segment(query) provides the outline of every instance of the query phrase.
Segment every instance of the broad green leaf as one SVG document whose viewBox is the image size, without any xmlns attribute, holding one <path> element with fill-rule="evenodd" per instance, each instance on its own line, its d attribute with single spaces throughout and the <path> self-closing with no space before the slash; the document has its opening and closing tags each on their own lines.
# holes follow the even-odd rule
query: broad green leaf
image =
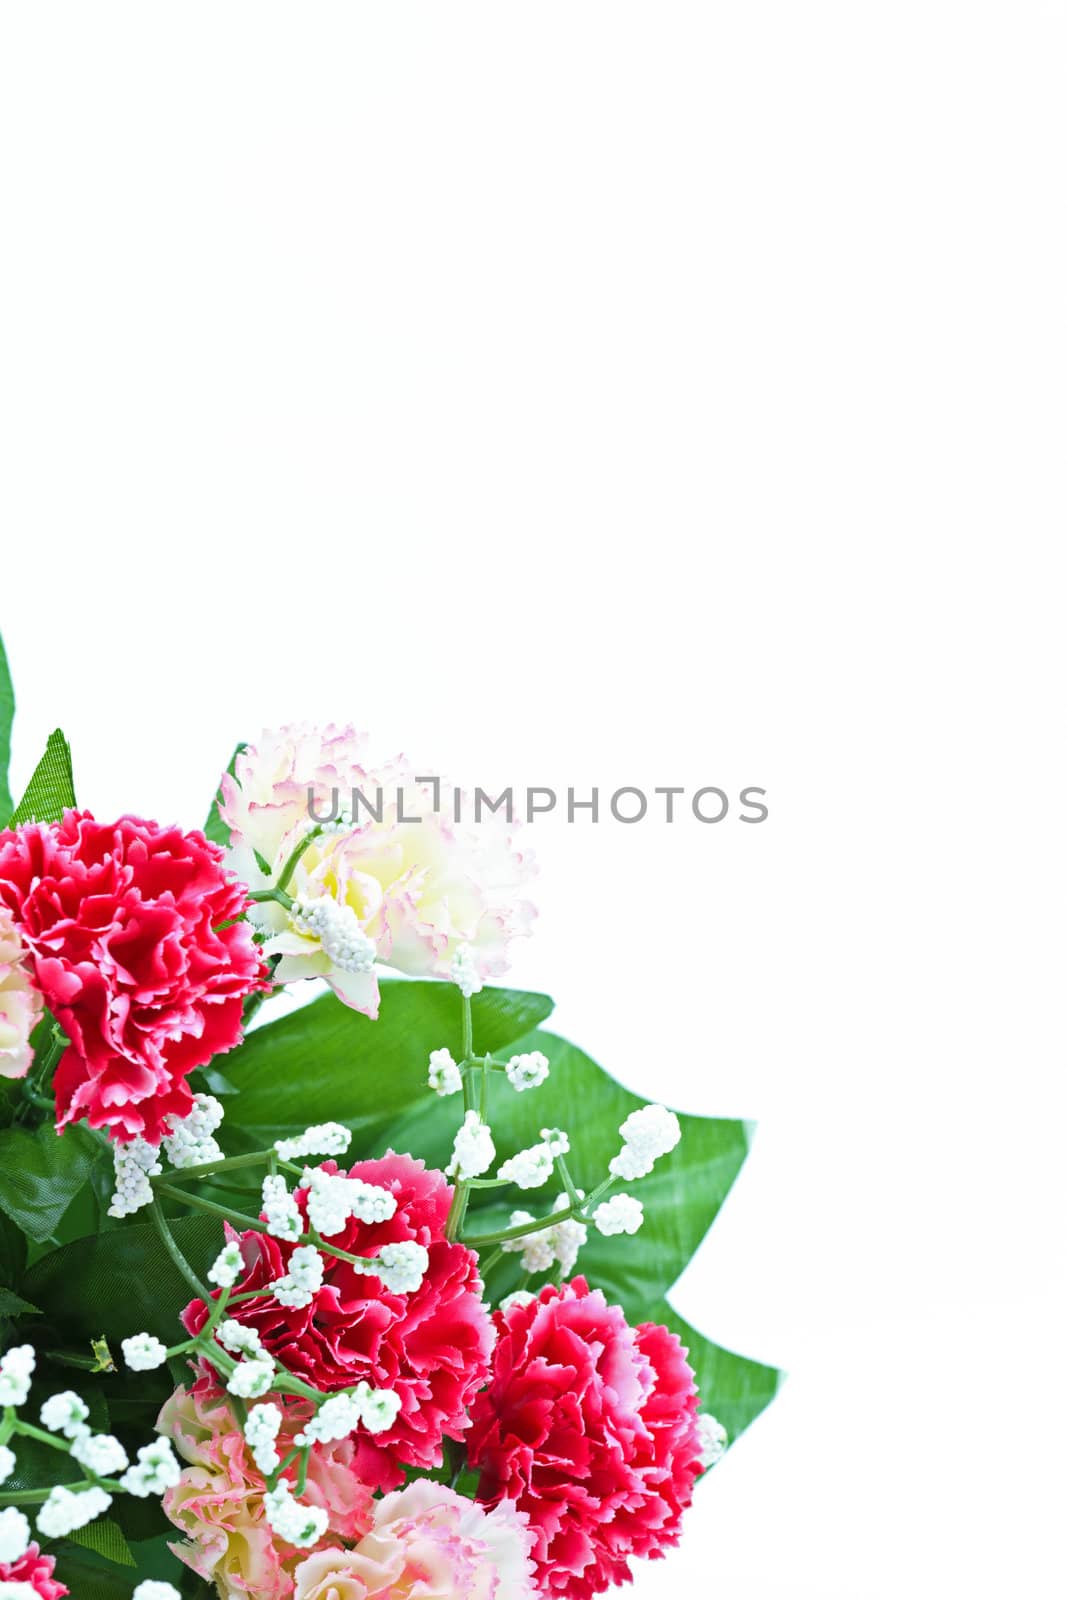
<svg viewBox="0 0 1067 1600">
<path fill-rule="evenodd" d="M 22 1298 L 7 1287 L 0 1285 L 0 1317 L 15 1318 L 23 1316 L 40 1315 L 40 1309 Z"/>
<path fill-rule="evenodd" d="M 0 1209 L 0 1281 L 7 1289 L 12 1290 L 19 1286 L 26 1266 L 27 1249 L 25 1236 L 16 1223 Z"/>
<path fill-rule="evenodd" d="M 14 807 L 10 791 L 9 774 L 12 726 L 15 708 L 14 690 L 2 636 L 0 636 L 0 822 L 9 817 Z"/>
<path fill-rule="evenodd" d="M 45 751 L 18 806 L 11 817 L 9 826 L 16 826 L 29 821 L 54 822 L 61 820 L 64 810 L 76 805 L 72 770 L 70 748 L 61 730 L 56 729 L 49 736 Z"/>
<path fill-rule="evenodd" d="M 0 1130 L 0 1207 L 33 1242 L 40 1244 L 52 1236 L 65 1212 L 88 1178 L 97 1150 L 95 1143 L 83 1130 L 72 1126 L 60 1137 L 50 1123 L 45 1123 L 33 1131 L 11 1126 Z"/>
<path fill-rule="evenodd" d="M 49 1545 L 49 1553 L 56 1556 L 56 1578 L 65 1582 L 71 1593 L 72 1600 L 128 1600 L 140 1574 L 132 1572 L 130 1567 L 117 1566 L 91 1550 L 83 1548 L 69 1538 Z"/>
<path fill-rule="evenodd" d="M 105 1333 L 114 1352 L 122 1339 L 144 1329 L 171 1345 L 180 1337 L 178 1314 L 195 1295 L 171 1259 L 152 1222 L 131 1223 L 100 1236 L 81 1239 L 57 1249 L 35 1263 L 25 1277 L 21 1290 L 62 1329 L 65 1343 L 87 1342 Z M 201 1279 L 217 1254 L 222 1242 L 222 1222 L 201 1216 L 174 1220 L 170 1223 L 176 1241 Z"/>
<path fill-rule="evenodd" d="M 773 1399 L 782 1381 L 782 1374 L 774 1368 L 737 1355 L 714 1344 L 694 1329 L 665 1301 L 648 1309 L 644 1320 L 665 1324 L 679 1336 L 696 1375 L 701 1409 L 712 1413 L 726 1429 L 731 1444 Z"/>
<path fill-rule="evenodd" d="M 624 1308 L 631 1320 L 643 1320 L 681 1274 L 712 1223 L 747 1154 L 751 1128 L 743 1122 L 681 1115 L 682 1140 L 673 1152 L 658 1161 L 649 1177 L 618 1187 L 643 1202 L 646 1220 L 636 1241 L 624 1235 L 605 1239 L 591 1226 L 578 1268 Z M 577 1186 L 588 1193 L 607 1176 L 609 1162 L 621 1147 L 619 1127 L 627 1115 L 647 1102 L 628 1092 L 576 1046 L 547 1032 L 535 1032 L 512 1046 L 517 1051 L 541 1050 L 550 1060 L 552 1074 L 546 1088 L 516 1093 L 499 1074 L 490 1074 L 489 1119 L 500 1160 L 538 1141 L 546 1118 L 569 1133 L 572 1148 L 567 1164 Z M 437 1166 L 446 1165 L 460 1114 L 458 1097 L 441 1101 L 426 1093 L 417 1109 L 388 1129 L 388 1138 L 397 1148 L 409 1150 Z M 549 1185 L 537 1192 L 507 1191 L 506 1210 L 495 1191 L 474 1191 L 466 1232 L 473 1235 L 507 1225 L 508 1210 L 546 1211 L 559 1186 Z M 477 1052 L 486 1048 L 476 1026 L 474 1040 Z"/>
<path fill-rule="evenodd" d="M 115 1520 L 109 1518 L 95 1520 L 69 1536 L 74 1543 L 96 1553 L 112 1563 L 127 1567 L 134 1567 L 135 1560 L 123 1531 Z"/>
<path fill-rule="evenodd" d="M 221 846 L 228 847 L 230 840 L 230 831 L 219 815 L 218 805 L 221 798 L 221 783 L 202 829 L 208 839 Z M 238 743 L 225 770 L 228 775 L 233 775 L 237 758 L 247 747 L 246 743 Z"/>
<path fill-rule="evenodd" d="M 453 985 L 434 981 L 382 980 L 380 1018 L 373 1022 L 329 995 L 251 1033 L 243 1044 L 225 1057 L 225 1074 L 240 1092 L 228 1110 L 226 1129 L 244 1128 L 260 1145 L 316 1122 L 337 1119 L 358 1135 L 353 1149 L 368 1156 L 379 1153 L 382 1131 L 406 1108 L 425 1098 L 429 1052 L 445 1045 L 459 1056 L 462 1014 L 460 993 Z M 473 999 L 475 1037 L 480 1049 L 504 1050 L 550 1014 L 552 1003 L 545 995 L 487 987 Z"/>
</svg>

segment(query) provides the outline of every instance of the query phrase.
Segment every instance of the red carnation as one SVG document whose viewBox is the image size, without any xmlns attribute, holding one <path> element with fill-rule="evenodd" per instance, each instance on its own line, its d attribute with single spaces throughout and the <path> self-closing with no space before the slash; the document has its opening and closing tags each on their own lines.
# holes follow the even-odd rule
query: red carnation
<svg viewBox="0 0 1067 1600">
<path fill-rule="evenodd" d="M 691 1500 L 693 1484 L 701 1469 L 694 1376 L 676 1335 L 650 1322 L 631 1329 L 621 1311 L 579 1277 L 560 1287 L 546 1286 L 535 1300 L 496 1314 L 498 1333 L 489 1386 L 474 1401 L 468 1444 L 468 1463 L 481 1471 L 478 1498 L 492 1505 L 508 1497 L 527 1513 L 534 1534 L 538 1584 L 543 1593 L 582 1600 L 630 1578 L 629 1556 L 656 1557 L 678 1541 L 681 1513 Z"/>
<path fill-rule="evenodd" d="M 482 1302 L 477 1257 L 468 1249 L 443 1237 L 452 1192 L 443 1175 L 406 1155 L 393 1154 L 353 1165 L 347 1175 L 389 1190 L 398 1200 L 394 1216 L 383 1223 L 366 1223 L 354 1218 L 327 1242 L 356 1256 L 374 1256 L 388 1242 L 415 1241 L 428 1249 L 429 1265 L 419 1288 L 407 1294 L 387 1291 L 378 1276 L 361 1274 L 348 1263 L 324 1252 L 324 1282 L 306 1309 L 287 1309 L 270 1294 L 268 1284 L 285 1274 L 294 1245 L 252 1230 L 240 1236 L 246 1274 L 234 1287 L 234 1295 L 262 1287 L 264 1296 L 235 1305 L 232 1317 L 255 1328 L 267 1349 L 290 1371 L 322 1391 L 344 1390 L 362 1382 L 400 1394 L 401 1408 L 392 1428 L 372 1435 L 359 1431 L 353 1467 L 363 1482 L 389 1491 L 403 1481 L 402 1463 L 428 1469 L 441 1465 L 441 1437 L 459 1438 L 467 1426 L 466 1407 L 488 1374 L 492 1324 Z M 194 1334 L 204 1323 L 208 1308 L 198 1299 L 183 1312 L 184 1327 Z M 303 1215 L 307 1190 L 297 1189 L 295 1197 Z M 338 1164 L 328 1160 L 321 1169 L 336 1174 Z"/>
<path fill-rule="evenodd" d="M 31 1543 L 24 1554 L 14 1563 L 0 1562 L 0 1583 L 25 1584 L 41 1600 L 60 1600 L 70 1592 L 67 1586 L 54 1579 L 55 1557 L 41 1554 L 37 1543 Z"/>
<path fill-rule="evenodd" d="M 157 1144 L 166 1130 L 166 1118 L 186 1116 L 193 1104 L 185 1075 L 240 1041 L 243 999 L 266 980 L 248 923 L 238 922 L 247 904 L 247 889 L 224 867 L 222 851 L 202 835 L 127 816 L 105 826 L 88 814 L 68 811 L 59 825 L 34 824 L 0 834 L 0 899 L 17 919 L 39 989 L 70 1042 L 54 1078 L 58 1127 L 83 1117 L 121 1142 L 140 1135 Z"/>
</svg>

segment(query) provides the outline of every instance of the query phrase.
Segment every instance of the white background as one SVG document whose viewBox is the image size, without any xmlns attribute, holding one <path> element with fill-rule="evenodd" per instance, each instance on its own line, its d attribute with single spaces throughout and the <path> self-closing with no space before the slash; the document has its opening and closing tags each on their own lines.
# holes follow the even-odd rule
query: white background
<svg viewBox="0 0 1067 1600">
<path fill-rule="evenodd" d="M 1065 10 L 1062 3 L 627 4 L 157 5 L 10 5 L 0 23 L 3 623 L 19 687 L 15 777 L 26 779 L 49 727 L 61 721 L 74 746 L 79 794 L 101 817 L 128 808 L 196 824 L 233 740 L 288 717 L 345 717 L 467 783 L 765 785 L 773 811 L 767 825 L 538 825 L 540 924 L 513 977 L 559 995 L 558 1023 L 633 1086 L 695 1111 L 758 1117 L 757 1148 L 675 1302 L 717 1340 L 790 1369 L 787 1389 L 702 1490 L 687 1543 L 636 1584 L 643 1600 L 709 1592 L 728 1600 L 1062 1595 L 1064 1383 L 1062 1035 L 1064 854 L 1063 584 Z"/>
</svg>

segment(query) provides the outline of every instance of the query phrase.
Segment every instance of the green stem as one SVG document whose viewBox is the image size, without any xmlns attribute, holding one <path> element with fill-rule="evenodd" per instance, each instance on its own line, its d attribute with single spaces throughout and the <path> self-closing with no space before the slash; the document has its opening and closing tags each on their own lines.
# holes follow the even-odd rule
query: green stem
<svg viewBox="0 0 1067 1600">
<path fill-rule="evenodd" d="M 556 1165 L 559 1176 L 572 1207 L 576 1209 L 582 1209 L 583 1202 L 572 1179 L 564 1157 L 559 1155 L 556 1159 Z"/>
<path fill-rule="evenodd" d="M 44 1503 L 57 1485 L 47 1487 L 7 1492 L 0 1488 L 0 1505 L 35 1505 Z M 125 1492 L 121 1484 L 114 1480 L 106 1478 L 87 1477 L 61 1486 L 73 1492 L 78 1492 L 99 1486 L 112 1494 L 120 1494 Z"/>
<path fill-rule="evenodd" d="M 53 1435 L 27 1422 L 16 1418 L 14 1432 L 37 1441 L 67 1454 L 70 1453 L 71 1445 L 66 1441 L 57 1438 Z"/>
<path fill-rule="evenodd" d="M 498 1246 L 484 1263 L 480 1263 L 480 1273 L 484 1284 L 489 1273 L 502 1260 L 505 1253 L 502 1247 Z"/>
<path fill-rule="evenodd" d="M 310 1447 L 306 1446 L 301 1451 L 300 1463 L 296 1486 L 296 1496 L 300 1496 L 305 1492 L 310 1458 Z"/>
<path fill-rule="evenodd" d="M 260 1232 L 265 1228 L 262 1220 L 234 1210 L 194 1194 L 189 1194 L 157 1180 L 154 1185 L 156 1193 L 181 1201 L 194 1208 L 229 1221 L 232 1225 Z M 363 1258 L 336 1247 L 313 1231 L 302 1233 L 297 1243 L 311 1245 L 325 1253 L 357 1266 L 373 1266 L 373 1258 Z"/>
<path fill-rule="evenodd" d="M 200 1280 L 175 1240 L 157 1199 L 153 1199 L 148 1209 L 152 1220 L 166 1249 L 178 1271 L 199 1297 L 205 1301 L 209 1300 L 209 1293 Z M 187 1198 L 179 1191 L 173 1191 L 181 1199 Z"/>
<path fill-rule="evenodd" d="M 272 1489 L 276 1488 L 283 1474 L 293 1463 L 301 1453 L 301 1447 L 294 1447 L 289 1452 L 280 1462 L 268 1479 L 268 1486 Z"/>
<path fill-rule="evenodd" d="M 445 1227 L 445 1238 L 450 1241 L 456 1241 L 466 1213 L 471 1185 L 469 1180 L 457 1179 Z M 465 1063 L 473 1057 L 473 1033 L 472 1010 L 470 997 L 463 995 L 462 1000 L 462 1019 L 463 1041 L 461 1054 Z M 470 1071 L 465 1068 L 461 1073 L 464 1108 L 464 1116 L 473 1109 Z M 483 1066 L 483 1085 L 484 1081 L 484 1064 L 479 1063 Z"/>
<path fill-rule="evenodd" d="M 222 1172 L 251 1166 L 268 1161 L 272 1151 L 264 1150 L 249 1153 L 195 1166 L 168 1172 L 166 1181 L 171 1184 L 200 1180 Z"/>
<path fill-rule="evenodd" d="M 595 1203 L 602 1197 L 615 1181 L 614 1177 L 609 1177 L 583 1201 L 576 1205 L 572 1202 L 568 1206 L 530 1223 L 513 1226 L 508 1229 L 485 1235 L 465 1236 L 462 1241 L 470 1248 L 477 1250 L 539 1232 L 570 1218 L 584 1216 Z"/>
<path fill-rule="evenodd" d="M 462 995 L 462 1025 L 463 1033 L 462 1056 L 465 1061 L 473 1056 L 473 1025 L 471 1000 L 469 996 Z"/>
<path fill-rule="evenodd" d="M 248 892 L 248 901 L 256 903 L 275 902 L 281 905 L 287 910 L 291 910 L 293 903 L 292 898 L 282 890 L 276 888 L 265 889 L 265 890 Z"/>
<path fill-rule="evenodd" d="M 311 829 L 298 843 L 292 852 L 277 882 L 276 889 L 283 892 L 287 887 L 294 871 L 302 856 L 314 841 L 321 835 L 322 829 L 317 825 Z"/>
<path fill-rule="evenodd" d="M 244 1228 L 262 1231 L 263 1225 L 261 1219 L 231 1209 L 193 1194 L 189 1194 L 167 1182 L 156 1180 L 153 1185 L 155 1193 L 181 1202 L 206 1213 L 231 1222 Z"/>
</svg>

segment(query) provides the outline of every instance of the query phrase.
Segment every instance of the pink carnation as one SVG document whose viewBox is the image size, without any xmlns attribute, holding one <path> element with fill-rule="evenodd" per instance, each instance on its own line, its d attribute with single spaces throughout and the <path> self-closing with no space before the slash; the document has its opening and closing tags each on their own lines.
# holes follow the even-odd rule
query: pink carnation
<svg viewBox="0 0 1067 1600">
<path fill-rule="evenodd" d="M 534 1600 L 533 1569 L 529 1560 L 530 1536 L 525 1517 L 506 1501 L 489 1511 L 435 1481 L 419 1479 L 376 1503 L 372 1530 L 351 1550 L 324 1547 L 300 1563 L 295 1572 L 295 1600 L 398 1600 L 418 1596 L 430 1600 Z"/>
<path fill-rule="evenodd" d="M 481 1471 L 478 1498 L 491 1504 L 510 1497 L 527 1513 L 534 1535 L 539 1587 L 544 1594 L 583 1600 L 630 1577 L 629 1556 L 659 1556 L 679 1539 L 681 1513 L 691 1500 L 693 1484 L 701 1469 L 694 1376 L 676 1335 L 651 1322 L 630 1328 L 622 1312 L 579 1277 L 560 1287 L 546 1286 L 534 1301 L 513 1305 L 495 1318 L 499 1333 L 489 1386 L 474 1400 L 468 1444 L 468 1463 Z"/>
<path fill-rule="evenodd" d="M 387 1243 L 413 1240 L 428 1249 L 429 1263 L 420 1287 L 409 1294 L 387 1290 L 377 1276 L 359 1273 L 347 1262 L 325 1253 L 324 1282 L 306 1309 L 285 1308 L 269 1291 L 269 1284 L 285 1274 L 294 1245 L 252 1230 L 240 1236 L 246 1275 L 234 1286 L 234 1295 L 262 1288 L 262 1296 L 233 1306 L 232 1317 L 255 1328 L 269 1351 L 289 1370 L 323 1392 L 349 1388 L 362 1381 L 398 1393 L 402 1404 L 393 1427 L 373 1435 L 362 1430 L 356 1435 L 356 1472 L 365 1483 L 391 1489 L 403 1480 L 403 1464 L 427 1468 L 440 1466 L 442 1436 L 459 1438 L 467 1426 L 466 1407 L 488 1373 L 492 1329 L 482 1300 L 477 1258 L 470 1250 L 443 1237 L 452 1193 L 443 1175 L 406 1155 L 392 1154 L 355 1164 L 347 1174 L 388 1190 L 397 1198 L 397 1211 L 388 1222 L 366 1223 L 354 1218 L 328 1242 L 356 1256 L 373 1256 Z M 192 1301 L 182 1319 L 191 1334 L 202 1326 L 208 1313 L 203 1301 Z M 305 1217 L 305 1189 L 294 1196 Z M 336 1162 L 323 1162 L 323 1171 L 337 1173 Z"/>
<path fill-rule="evenodd" d="M 0 1562 L 0 1584 L 23 1584 L 41 1600 L 60 1600 L 70 1593 L 68 1587 L 54 1578 L 55 1558 L 50 1555 L 42 1555 L 36 1543 L 31 1543 L 23 1556 L 13 1563 Z"/>
<path fill-rule="evenodd" d="M 68 811 L 59 825 L 34 824 L 0 834 L 0 900 L 17 920 L 39 990 L 70 1041 L 55 1076 L 58 1127 L 83 1117 L 123 1142 L 138 1135 L 159 1143 L 168 1117 L 188 1115 L 194 1101 L 185 1080 L 189 1072 L 240 1041 L 244 997 L 264 984 L 264 972 L 248 924 L 239 920 L 246 907 L 246 890 L 223 865 L 222 851 L 203 836 L 125 815 L 113 824 L 98 824 L 89 813 Z"/>
<path fill-rule="evenodd" d="M 306 1551 L 298 1552 L 276 1538 L 266 1521 L 262 1501 L 266 1483 L 253 1462 L 222 1391 L 199 1386 L 191 1391 L 180 1387 L 163 1408 L 157 1427 L 171 1437 L 187 1465 L 178 1484 L 164 1495 L 165 1512 L 184 1537 L 170 1549 L 205 1581 L 216 1584 L 224 1600 L 282 1600 L 293 1591 L 293 1570 Z M 326 1509 L 330 1519 L 324 1546 L 337 1538 L 356 1540 L 371 1526 L 373 1495 L 354 1470 L 354 1446 L 351 1439 L 316 1445 L 311 1453 L 306 1488 L 300 1500 Z M 276 1443 L 283 1457 L 312 1412 L 311 1403 L 273 1394 L 269 1399 L 284 1411 L 285 1420 Z M 295 1467 L 283 1475 L 293 1482 Z"/>
</svg>

